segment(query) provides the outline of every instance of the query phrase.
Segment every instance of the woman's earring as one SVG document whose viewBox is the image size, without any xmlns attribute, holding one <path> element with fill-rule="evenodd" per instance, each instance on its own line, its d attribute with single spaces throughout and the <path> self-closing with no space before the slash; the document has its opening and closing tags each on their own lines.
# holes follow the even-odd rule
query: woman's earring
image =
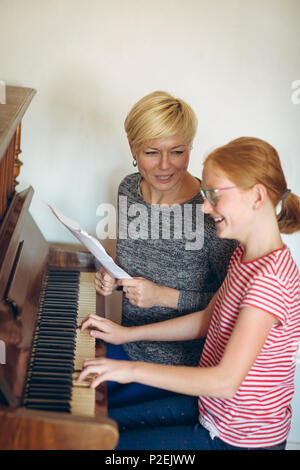
<svg viewBox="0 0 300 470">
<path fill-rule="evenodd" d="M 135 158 L 134 157 L 132 163 L 133 167 L 136 167 L 137 166 L 137 162 Z"/>
</svg>

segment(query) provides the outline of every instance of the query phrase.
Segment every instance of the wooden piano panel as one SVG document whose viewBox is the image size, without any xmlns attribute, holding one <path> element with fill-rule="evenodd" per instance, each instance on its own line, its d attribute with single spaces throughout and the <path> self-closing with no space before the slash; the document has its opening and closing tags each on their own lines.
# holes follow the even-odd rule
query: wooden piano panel
<svg viewBox="0 0 300 470">
<path fill-rule="evenodd" d="M 81 271 L 94 271 L 94 265 L 91 257 L 88 253 L 72 252 L 50 248 L 29 213 L 30 202 L 33 194 L 33 189 L 29 188 L 21 193 L 16 193 L 14 188 L 17 183 L 14 179 L 19 173 L 20 134 L 21 120 L 36 90 L 18 87 L 7 87 L 7 105 L 0 105 L 0 340 L 5 344 L 6 359 L 5 364 L 0 364 L 0 449 L 33 449 L 50 450 L 75 449 L 95 450 L 115 448 L 118 438 L 118 428 L 116 423 L 107 417 L 106 389 L 103 385 L 99 387 L 96 394 L 96 408 L 95 417 L 76 416 L 66 413 L 56 413 L 22 408 L 22 396 L 37 314 L 39 307 L 42 283 L 46 269 L 53 267 L 57 269 L 77 269 Z M 97 295 L 97 313 L 104 315 L 104 299 Z M 105 345 L 98 343 L 96 355 L 105 354 Z"/>
<path fill-rule="evenodd" d="M 0 105 L 0 223 L 4 216 L 17 184 L 16 177 L 19 175 L 21 163 L 18 157 L 21 152 L 20 146 L 21 128 L 21 121 L 32 99 L 36 92 L 34 89 L 28 88 L 7 86 L 6 91 L 6 105 Z"/>
<path fill-rule="evenodd" d="M 0 407 L 0 427 L 1 431 L 0 442 L 0 450 L 110 450 L 115 448 L 118 441 L 118 427 L 114 421 L 106 417 L 102 416 L 91 418 L 76 416 L 64 413 L 43 412 L 35 410 L 28 410 L 24 408 L 10 409 L 5 409 Z"/>
<path fill-rule="evenodd" d="M 15 133 L 5 153 L 0 160 L 0 222 L 3 217 L 7 208 L 11 198 L 14 192 L 14 165 L 16 142 L 16 135 Z"/>
</svg>

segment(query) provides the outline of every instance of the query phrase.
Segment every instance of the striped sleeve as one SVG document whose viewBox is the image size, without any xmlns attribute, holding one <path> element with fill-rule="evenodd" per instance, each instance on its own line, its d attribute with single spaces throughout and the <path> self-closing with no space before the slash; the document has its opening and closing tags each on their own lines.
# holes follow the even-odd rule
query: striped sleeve
<svg viewBox="0 0 300 470">
<path fill-rule="evenodd" d="M 282 324 L 286 323 L 288 316 L 288 308 L 285 301 L 285 297 L 283 294 L 281 284 L 276 276 L 269 275 L 263 274 L 265 275 L 259 275 L 254 277 L 249 285 L 249 286 L 241 303 L 240 308 L 252 306 L 253 307 L 261 309 L 275 316 Z"/>
</svg>

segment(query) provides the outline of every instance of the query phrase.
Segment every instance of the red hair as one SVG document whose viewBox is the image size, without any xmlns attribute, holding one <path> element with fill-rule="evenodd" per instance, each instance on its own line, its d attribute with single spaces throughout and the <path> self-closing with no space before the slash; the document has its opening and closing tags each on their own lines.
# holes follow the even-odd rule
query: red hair
<svg viewBox="0 0 300 470">
<path fill-rule="evenodd" d="M 274 206 L 274 210 L 279 202 L 282 200 L 282 207 L 280 212 L 277 216 L 280 233 L 292 233 L 300 230 L 300 201 L 298 196 L 290 192 L 283 201 L 282 198 L 288 189 L 285 177 L 281 165 L 279 156 L 275 148 L 268 143 L 260 139 L 251 137 L 242 137 L 232 141 L 210 153 L 205 160 L 204 165 L 209 162 L 218 166 L 228 177 L 233 183 L 246 189 L 252 187 L 256 184 L 263 184 L 267 190 L 269 196 Z"/>
</svg>

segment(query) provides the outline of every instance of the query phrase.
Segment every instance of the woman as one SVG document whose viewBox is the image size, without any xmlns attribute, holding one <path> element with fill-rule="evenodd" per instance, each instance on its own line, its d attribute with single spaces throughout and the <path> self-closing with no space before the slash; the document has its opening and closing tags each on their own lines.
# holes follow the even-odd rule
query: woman
<svg viewBox="0 0 300 470">
<path fill-rule="evenodd" d="M 294 390 L 294 377 L 300 332 L 300 281 L 299 272 L 288 248 L 283 242 L 280 233 L 292 233 L 300 230 L 300 199 L 288 189 L 277 152 L 270 144 L 256 138 L 239 138 L 212 152 L 204 163 L 202 194 L 205 198 L 204 211 L 215 220 L 218 238 L 230 237 L 240 242 L 231 259 L 226 279 L 207 307 L 202 311 L 157 324 L 126 328 L 103 319 L 89 318 L 82 324 L 82 330 L 91 325 L 96 328 L 94 336 L 119 344 L 129 341 L 168 341 L 193 339 L 207 335 L 199 367 L 178 367 L 129 361 L 113 361 L 105 358 L 87 360 L 79 381 L 91 373 L 97 374 L 93 387 L 106 380 L 114 380 L 125 383 L 133 380 L 191 396 L 158 401 L 135 407 L 127 407 L 113 410 L 112 416 L 120 424 L 120 441 L 117 449 L 284 449 L 291 424 L 291 401 Z M 282 208 L 277 215 L 276 208 L 280 202 Z M 194 396 L 199 396 L 198 408 Z"/>
<path fill-rule="evenodd" d="M 133 159 L 133 164 L 139 171 L 126 177 L 121 183 L 119 189 L 119 236 L 117 242 L 117 263 L 134 278 L 116 281 L 102 267 L 96 275 L 95 282 L 98 293 L 109 296 L 117 286 L 123 286 L 122 325 L 127 326 L 141 325 L 164 320 L 205 308 L 225 277 L 230 257 L 236 245 L 234 241 L 217 239 L 213 220 L 201 211 L 203 200 L 200 194 L 200 181 L 187 171 L 191 149 L 197 126 L 195 114 L 189 105 L 165 92 L 155 92 L 146 96 L 134 105 L 125 121 L 125 127 Z M 121 346 L 107 345 L 107 357 L 179 365 L 198 365 L 203 340 L 191 342 L 135 342 Z M 158 397 L 165 396 L 167 392 L 139 385 L 122 386 L 108 383 L 108 401 L 109 407 L 152 399 L 154 395 Z"/>
</svg>

